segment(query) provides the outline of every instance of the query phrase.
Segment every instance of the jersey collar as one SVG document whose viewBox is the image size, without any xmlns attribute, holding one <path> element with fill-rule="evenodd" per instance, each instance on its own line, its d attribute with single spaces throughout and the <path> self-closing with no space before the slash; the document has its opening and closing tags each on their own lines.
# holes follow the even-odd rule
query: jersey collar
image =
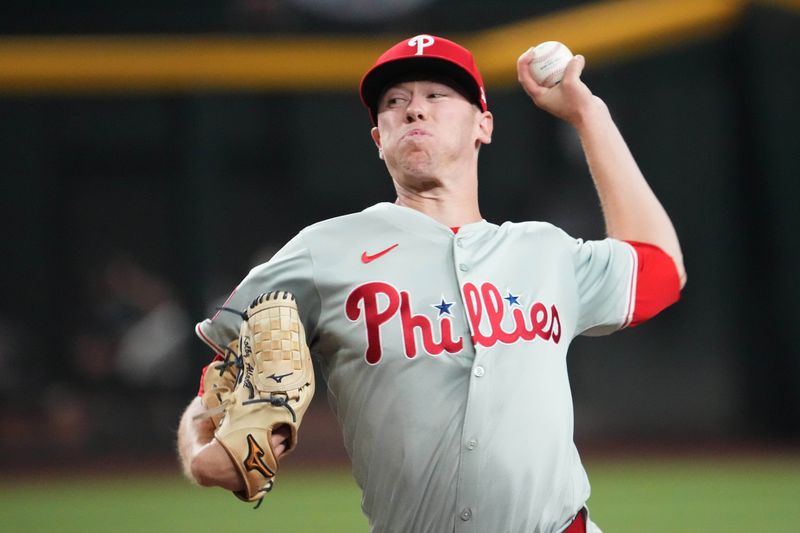
<svg viewBox="0 0 800 533">
<path fill-rule="evenodd" d="M 410 231 L 421 237 L 436 240 L 444 239 L 451 240 L 456 236 L 450 227 L 439 222 L 426 214 L 411 208 L 387 202 L 381 202 L 364 210 L 378 215 L 387 214 L 386 220 L 406 231 Z M 460 226 L 458 233 L 459 237 L 488 230 L 498 226 L 483 220 Z"/>
</svg>

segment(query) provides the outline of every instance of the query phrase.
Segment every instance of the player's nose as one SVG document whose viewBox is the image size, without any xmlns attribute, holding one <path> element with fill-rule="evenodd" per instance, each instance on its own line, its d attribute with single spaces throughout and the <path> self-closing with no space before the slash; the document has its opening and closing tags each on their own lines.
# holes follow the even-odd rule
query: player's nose
<svg viewBox="0 0 800 533">
<path fill-rule="evenodd" d="M 406 121 L 410 123 L 419 120 L 425 120 L 427 117 L 426 105 L 425 98 L 419 94 L 413 94 L 406 108 Z"/>
</svg>

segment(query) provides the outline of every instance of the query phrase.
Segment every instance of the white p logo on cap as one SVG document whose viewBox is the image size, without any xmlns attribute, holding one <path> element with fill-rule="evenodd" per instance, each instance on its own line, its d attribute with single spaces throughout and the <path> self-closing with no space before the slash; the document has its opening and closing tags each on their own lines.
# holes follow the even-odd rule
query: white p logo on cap
<svg viewBox="0 0 800 533">
<path fill-rule="evenodd" d="M 430 46 L 434 43 L 434 39 L 432 36 L 425 34 L 415 36 L 408 41 L 408 46 L 412 47 L 416 46 L 417 48 L 415 55 L 423 55 L 425 48 Z"/>
</svg>

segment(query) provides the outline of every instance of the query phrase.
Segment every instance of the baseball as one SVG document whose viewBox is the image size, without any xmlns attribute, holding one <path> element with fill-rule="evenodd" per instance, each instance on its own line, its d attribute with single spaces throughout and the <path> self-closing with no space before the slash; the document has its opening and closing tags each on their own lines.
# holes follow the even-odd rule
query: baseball
<svg viewBox="0 0 800 533">
<path fill-rule="evenodd" d="M 534 59 L 530 64 L 530 71 L 532 76 L 537 83 L 546 87 L 552 87 L 562 80 L 568 62 L 572 59 L 573 55 L 567 46 L 562 43 L 555 41 L 546 41 L 533 48 L 534 54 Z"/>
</svg>

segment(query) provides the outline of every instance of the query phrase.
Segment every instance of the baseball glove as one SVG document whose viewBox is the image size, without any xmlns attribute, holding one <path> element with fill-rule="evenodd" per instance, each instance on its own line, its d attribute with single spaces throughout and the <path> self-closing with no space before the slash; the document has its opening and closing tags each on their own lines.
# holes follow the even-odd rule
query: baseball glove
<svg viewBox="0 0 800 533">
<path fill-rule="evenodd" d="M 202 401 L 207 410 L 194 417 L 200 419 L 210 418 L 215 428 L 219 428 L 225 409 L 228 405 L 237 381 L 237 374 L 242 362 L 239 352 L 239 340 L 235 339 L 226 348 L 226 352 L 221 359 L 216 359 L 209 364 L 203 372 L 202 383 Z"/>
<path fill-rule="evenodd" d="M 278 291 L 261 294 L 242 314 L 243 320 L 238 341 L 239 366 L 236 384 L 227 402 L 221 422 L 215 433 L 216 438 L 229 454 L 246 485 L 244 490 L 235 494 L 244 501 L 260 501 L 271 489 L 279 465 L 270 446 L 273 430 L 285 424 L 291 430 L 284 455 L 296 448 L 300 423 L 314 393 L 315 383 L 312 362 L 294 297 L 290 292 Z M 224 395 L 220 403 L 225 402 Z"/>
</svg>

